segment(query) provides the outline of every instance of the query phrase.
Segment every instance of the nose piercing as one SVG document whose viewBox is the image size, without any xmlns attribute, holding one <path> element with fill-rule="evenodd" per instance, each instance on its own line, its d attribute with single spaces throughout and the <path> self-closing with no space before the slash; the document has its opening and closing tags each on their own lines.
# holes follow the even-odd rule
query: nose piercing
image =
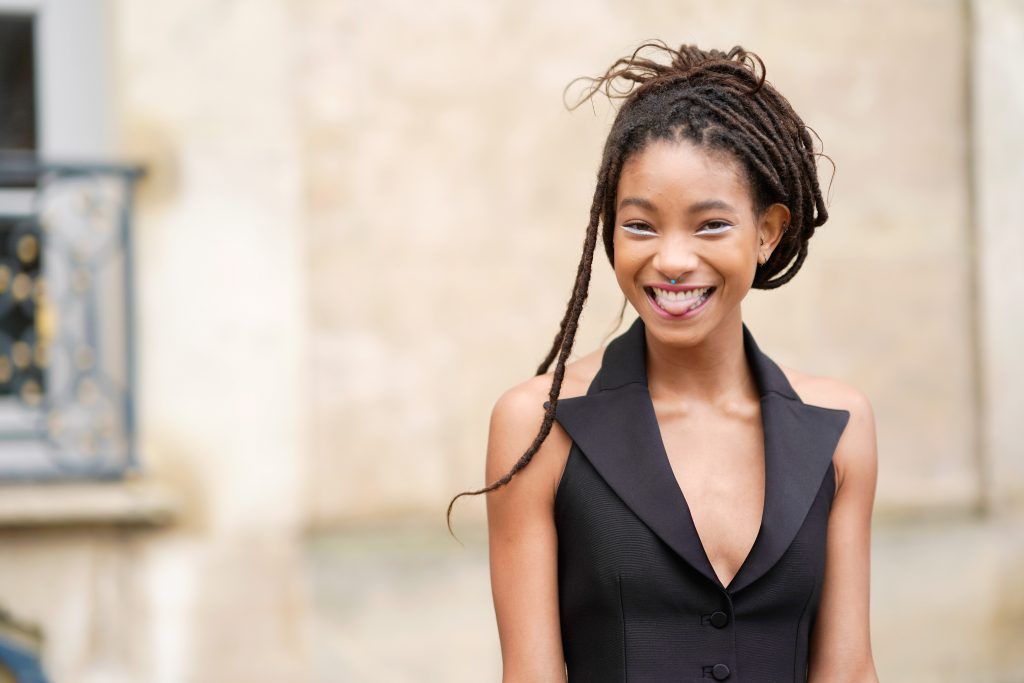
<svg viewBox="0 0 1024 683">
<path fill-rule="evenodd" d="M 671 279 L 670 282 L 672 284 L 676 284 L 676 279 Z"/>
</svg>

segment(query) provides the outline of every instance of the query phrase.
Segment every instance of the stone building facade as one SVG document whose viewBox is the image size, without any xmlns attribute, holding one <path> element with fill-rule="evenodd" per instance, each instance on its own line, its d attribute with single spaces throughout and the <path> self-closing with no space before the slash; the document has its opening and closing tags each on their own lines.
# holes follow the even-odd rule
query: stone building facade
<svg viewBox="0 0 1024 683">
<path fill-rule="evenodd" d="M 884 681 L 1007 681 L 1024 679 L 1024 572 L 1024 400 L 1024 305 L 1024 220 L 1013 202 L 1024 181 L 1024 6 L 1013 0 L 860 0 L 846 3 L 640 2 L 353 3 L 322 0 L 0 0 L 0 12 L 36 13 L 49 26 L 40 50 L 42 109 L 79 115 L 43 121 L 43 152 L 55 157 L 143 164 L 133 212 L 140 469 L 122 482 L 7 482 L 0 487 L 0 605 L 42 630 L 42 661 L 55 682 L 499 680 L 500 662 L 487 577 L 483 500 L 463 497 L 455 506 L 454 525 L 465 547 L 443 534 L 445 505 L 455 492 L 481 486 L 488 413 L 500 392 L 530 375 L 550 345 L 572 284 L 610 107 L 565 109 L 561 91 L 575 76 L 596 74 L 648 37 L 725 48 L 739 43 L 763 56 L 769 77 L 820 136 L 837 169 L 820 165 L 830 212 L 798 277 L 778 290 L 750 293 L 743 316 L 773 358 L 804 371 L 840 377 L 869 394 L 877 416 L 880 463 L 872 561 L 872 643 Z M 575 356 L 608 338 L 622 300 L 607 262 L 598 257 Z M 45 71 L 62 60 L 79 69 Z"/>
</svg>

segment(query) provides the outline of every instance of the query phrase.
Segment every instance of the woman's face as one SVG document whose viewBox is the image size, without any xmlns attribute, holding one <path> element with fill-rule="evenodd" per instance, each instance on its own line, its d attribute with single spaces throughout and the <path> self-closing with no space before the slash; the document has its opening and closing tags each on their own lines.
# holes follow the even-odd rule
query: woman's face
<svg viewBox="0 0 1024 683">
<path fill-rule="evenodd" d="M 618 284 L 651 331 L 664 341 L 700 338 L 730 317 L 740 315 L 740 303 L 752 285 L 760 249 L 765 259 L 772 251 L 790 214 L 783 204 L 773 204 L 758 221 L 753 208 L 751 195 L 739 162 L 726 154 L 706 152 L 689 142 L 653 141 L 626 161 L 621 172 L 617 190 L 614 235 L 614 268 Z"/>
</svg>

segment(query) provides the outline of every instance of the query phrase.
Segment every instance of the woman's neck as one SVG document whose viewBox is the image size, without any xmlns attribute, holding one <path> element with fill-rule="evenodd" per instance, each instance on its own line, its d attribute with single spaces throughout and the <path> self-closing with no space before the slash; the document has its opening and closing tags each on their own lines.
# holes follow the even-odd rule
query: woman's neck
<svg viewBox="0 0 1024 683">
<path fill-rule="evenodd" d="M 649 390 L 652 398 L 676 405 L 700 404 L 723 407 L 758 397 L 757 387 L 745 355 L 741 319 L 734 323 L 724 324 L 714 330 L 698 343 L 687 347 L 674 346 L 663 343 L 646 331 L 646 362 Z"/>
</svg>

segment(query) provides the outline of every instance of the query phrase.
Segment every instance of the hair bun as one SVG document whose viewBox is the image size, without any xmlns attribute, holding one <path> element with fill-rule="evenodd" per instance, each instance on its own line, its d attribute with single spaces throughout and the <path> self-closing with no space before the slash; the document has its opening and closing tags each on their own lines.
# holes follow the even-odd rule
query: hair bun
<svg viewBox="0 0 1024 683">
<path fill-rule="evenodd" d="M 716 49 L 704 50 L 693 44 L 684 44 L 677 50 L 673 52 L 672 66 L 679 71 L 685 72 L 702 65 L 710 61 L 731 59 L 732 52 L 726 53 Z M 742 47 L 736 46 L 733 51 L 742 51 Z M 646 43 L 652 45 L 657 43 Z"/>
<path fill-rule="evenodd" d="M 672 48 L 659 38 L 642 43 L 631 56 L 618 59 L 600 77 L 577 77 L 566 86 L 563 97 L 577 80 L 587 80 L 592 84 L 575 104 L 566 106 L 572 111 L 601 91 L 611 100 L 625 98 L 682 78 L 696 78 L 709 81 L 735 80 L 739 77 L 749 85 L 749 94 L 755 94 L 761 89 L 765 78 L 765 67 L 759 56 L 737 45 L 726 52 L 716 49 L 704 50 L 694 44 L 684 44 L 677 48 Z M 667 56 L 667 63 L 651 58 L 658 56 Z M 623 89 L 618 85 L 618 81 L 625 81 L 629 84 Z M 641 54 L 645 51 L 655 51 L 650 57 Z"/>
</svg>

